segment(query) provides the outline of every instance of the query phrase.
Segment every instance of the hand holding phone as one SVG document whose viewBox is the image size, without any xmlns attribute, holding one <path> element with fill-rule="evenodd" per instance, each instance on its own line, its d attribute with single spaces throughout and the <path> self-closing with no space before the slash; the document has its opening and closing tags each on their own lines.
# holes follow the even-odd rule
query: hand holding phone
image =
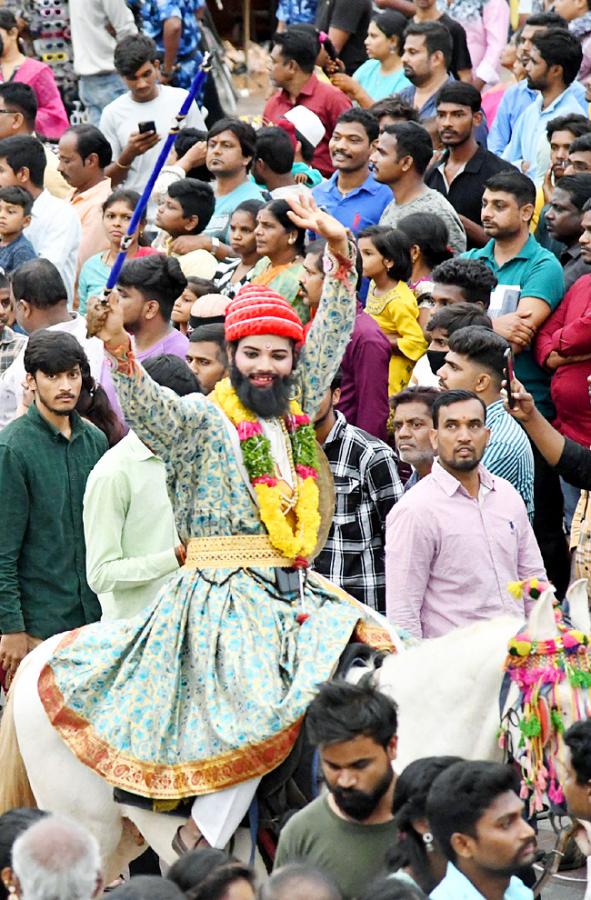
<svg viewBox="0 0 591 900">
<path fill-rule="evenodd" d="M 504 351 L 504 355 L 506 363 L 504 371 L 506 383 L 507 399 L 508 405 L 512 410 L 515 406 L 515 400 L 512 391 L 511 385 L 515 378 L 514 367 L 514 361 L 512 348 L 510 346 Z"/>
<path fill-rule="evenodd" d="M 138 123 L 138 130 L 140 134 L 145 134 L 153 132 L 156 133 L 156 126 L 154 121 L 144 121 Z"/>
</svg>

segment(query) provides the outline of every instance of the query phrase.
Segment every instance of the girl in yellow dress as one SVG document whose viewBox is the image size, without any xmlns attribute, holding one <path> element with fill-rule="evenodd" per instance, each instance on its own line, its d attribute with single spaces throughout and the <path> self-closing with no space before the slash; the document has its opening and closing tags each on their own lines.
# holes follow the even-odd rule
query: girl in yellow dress
<svg viewBox="0 0 591 900">
<path fill-rule="evenodd" d="M 411 274 L 410 242 L 400 230 L 379 226 L 371 226 L 360 232 L 358 244 L 363 264 L 363 275 L 372 278 L 365 311 L 371 315 L 389 340 L 392 352 L 389 369 L 389 395 L 393 395 L 407 387 L 416 361 L 425 353 L 427 346 L 419 321 L 419 310 L 415 296 L 406 283 Z"/>
</svg>

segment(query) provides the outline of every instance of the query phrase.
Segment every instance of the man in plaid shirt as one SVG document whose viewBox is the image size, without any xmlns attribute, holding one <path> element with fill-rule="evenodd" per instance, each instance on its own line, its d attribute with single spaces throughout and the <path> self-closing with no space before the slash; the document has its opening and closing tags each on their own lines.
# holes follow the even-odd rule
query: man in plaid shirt
<svg viewBox="0 0 591 900">
<path fill-rule="evenodd" d="M 27 339 L 25 336 L 18 334 L 9 327 L 8 323 L 11 310 L 11 304 L 8 280 L 3 273 L 0 276 L 0 375 L 8 369 L 25 344 Z"/>
<path fill-rule="evenodd" d="M 395 454 L 386 444 L 347 422 L 343 415 L 334 408 L 339 403 L 341 375 L 338 371 L 322 403 L 315 422 L 316 435 L 326 454 L 334 477 L 336 500 L 335 514 L 325 546 L 314 562 L 315 570 L 359 600 L 381 613 L 385 613 L 385 558 L 384 553 L 386 516 L 396 501 L 402 496 L 403 488 L 397 469 Z"/>
</svg>

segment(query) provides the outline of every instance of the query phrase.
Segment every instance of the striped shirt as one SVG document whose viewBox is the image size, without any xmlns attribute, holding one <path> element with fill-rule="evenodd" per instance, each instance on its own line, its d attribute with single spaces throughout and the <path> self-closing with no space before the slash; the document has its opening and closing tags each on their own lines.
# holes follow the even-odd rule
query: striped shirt
<svg viewBox="0 0 591 900">
<path fill-rule="evenodd" d="M 486 425 L 491 430 L 491 437 L 481 463 L 492 473 L 509 481 L 522 497 L 525 503 L 530 521 L 533 521 L 534 507 L 534 461 L 530 443 L 524 431 L 514 418 L 505 411 L 503 401 L 500 399 L 487 406 Z"/>
</svg>

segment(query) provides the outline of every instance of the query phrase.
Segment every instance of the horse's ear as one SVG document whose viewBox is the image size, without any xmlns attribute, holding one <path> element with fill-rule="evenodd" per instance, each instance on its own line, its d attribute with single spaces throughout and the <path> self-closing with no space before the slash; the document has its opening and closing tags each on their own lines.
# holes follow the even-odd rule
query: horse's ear
<svg viewBox="0 0 591 900">
<path fill-rule="evenodd" d="M 528 630 L 530 639 L 540 641 L 549 639 L 556 636 L 558 632 L 554 617 L 553 604 L 554 592 L 552 588 L 547 588 L 537 600 L 529 617 L 528 624 Z"/>
<path fill-rule="evenodd" d="M 583 578 L 572 583 L 568 588 L 566 596 L 568 601 L 571 621 L 575 629 L 587 634 L 591 633 L 591 617 L 589 606 L 587 583 L 587 579 Z"/>
</svg>

